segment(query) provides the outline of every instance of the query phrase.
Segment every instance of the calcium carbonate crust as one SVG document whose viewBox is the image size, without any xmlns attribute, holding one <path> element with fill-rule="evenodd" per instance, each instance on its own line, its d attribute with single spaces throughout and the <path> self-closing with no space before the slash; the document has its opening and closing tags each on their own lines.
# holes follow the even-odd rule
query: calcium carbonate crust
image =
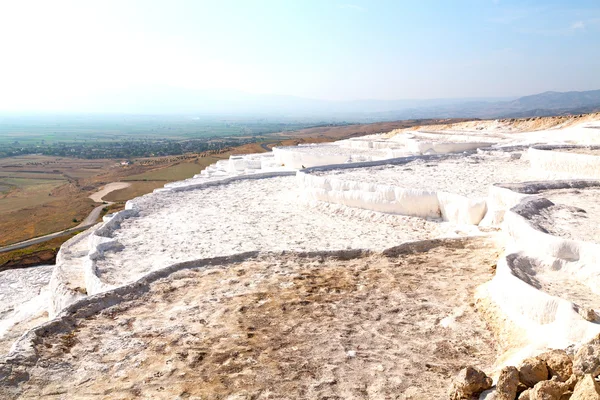
<svg viewBox="0 0 600 400">
<path fill-rule="evenodd" d="M 573 173 L 590 178 L 600 178 L 600 155 L 571 153 L 559 150 L 579 149 L 600 150 L 600 146 L 573 146 L 569 145 L 559 146 L 549 146 L 540 145 L 529 148 L 529 158 L 531 163 L 531 167 L 538 170 L 552 172 Z"/>
<path fill-rule="evenodd" d="M 105 251 L 118 251 L 122 245 L 112 237 L 115 230 L 119 229 L 123 220 L 137 216 L 138 212 L 135 200 L 126 202 L 126 209 L 109 216 L 105 220 L 102 224 L 93 227 L 66 242 L 61 248 L 57 256 L 56 266 L 50 282 L 51 296 L 48 313 L 53 318 L 63 309 L 75 301 L 87 295 L 92 295 L 112 289 L 113 285 L 108 285 L 99 278 L 95 260 L 103 256 Z M 282 176 L 293 176 L 296 172 L 284 171 L 279 171 L 249 175 L 237 176 L 179 187 L 170 188 L 162 190 L 175 192 L 199 189 L 212 186 L 223 185 L 233 182 L 243 180 L 263 179 Z M 83 248 L 76 257 L 70 258 L 65 257 L 65 253 L 70 251 L 73 247 L 81 242 Z M 145 196 L 153 196 L 160 195 L 160 192 L 150 194 Z M 80 284 L 74 284 L 74 280 L 82 280 Z"/>
<path fill-rule="evenodd" d="M 376 211 L 442 219 L 457 224 L 502 225 L 510 239 L 510 251 L 499 261 L 496 277 L 481 289 L 482 295 L 491 300 L 512 323 L 531 332 L 531 346 L 541 347 L 540 343 L 533 345 L 533 340 L 547 334 L 544 346 L 562 347 L 585 340 L 600 331 L 596 323 L 582 317 L 581 306 L 559 297 L 550 295 L 526 282 L 516 274 L 515 260 L 522 259 L 511 255 L 527 252 L 526 257 L 552 261 L 549 268 L 568 268 L 580 282 L 600 282 L 589 266 L 600 261 L 600 249 L 597 244 L 558 238 L 541 231 L 529 222 L 528 213 L 534 213 L 546 204 L 542 198 L 530 196 L 551 189 L 571 187 L 583 188 L 598 184 L 591 181 L 559 181 L 492 185 L 487 198 L 474 199 L 446 192 L 398 188 L 387 185 L 367 184 L 321 177 L 314 173 L 330 170 L 388 165 L 402 165 L 415 160 L 434 161 L 461 157 L 478 152 L 492 152 L 505 153 L 525 150 L 526 146 L 496 147 L 482 147 L 481 142 L 465 151 L 464 143 L 453 149 L 464 153 L 415 155 L 398 158 L 348 163 L 348 159 L 325 157 L 327 163 L 342 162 L 338 164 L 305 168 L 303 164 L 296 166 L 301 171 L 285 170 L 258 172 L 258 162 L 279 163 L 282 151 L 275 151 L 273 157 L 254 160 L 235 160 L 226 167 L 239 174 L 242 168 L 255 168 L 250 174 L 230 176 L 215 175 L 213 180 L 198 182 L 191 180 L 178 185 L 169 185 L 147 196 L 156 196 L 163 192 L 174 192 L 199 189 L 238 181 L 296 175 L 308 199 Z M 101 304 L 116 304 L 121 295 L 128 295 L 143 287 L 144 279 L 153 279 L 190 263 L 181 263 L 152 273 L 133 284 L 116 288 L 103 282 L 98 275 L 95 262 L 108 250 L 118 250 L 120 245 L 112 236 L 123 220 L 138 216 L 135 199 L 128 202 L 125 210 L 107 217 L 102 225 L 93 227 L 65 243 L 57 255 L 57 264 L 50 283 L 51 295 L 49 314 L 56 319 L 35 329 L 47 329 L 65 323 L 67 316 L 102 308 Z M 17 342 L 6 360 L 28 360 L 27 349 L 34 333 L 43 331 L 33 329 Z M 539 160 L 539 154 L 562 146 L 539 146 L 529 150 L 529 157 Z M 288 160 L 288 167 L 306 161 Z M 74 276 L 83 281 L 81 285 L 72 283 Z M 66 255 L 76 247 L 74 254 Z M 521 351 L 520 356 L 532 348 Z"/>
<path fill-rule="evenodd" d="M 121 303 L 138 298 L 150 290 L 150 284 L 158 280 L 169 276 L 181 270 L 201 268 L 212 266 L 224 266 L 259 257 L 270 257 L 282 255 L 294 255 L 301 258 L 312 258 L 317 257 L 346 260 L 362 258 L 378 253 L 370 250 L 352 249 L 350 250 L 301 252 L 283 252 L 279 253 L 265 252 L 247 252 L 229 256 L 201 259 L 177 263 L 149 273 L 132 283 L 103 291 L 103 292 L 78 299 L 63 309 L 51 320 L 24 333 L 13 345 L 9 353 L 0 358 L 0 384 L 6 388 L 15 387 L 23 380 L 28 378 L 24 375 L 20 375 L 17 369 L 21 367 L 27 367 L 35 365 L 38 359 L 38 355 L 35 349 L 43 337 L 49 334 L 66 333 L 72 330 L 78 321 L 92 316 Z M 389 248 L 379 253 L 387 257 L 397 257 L 403 254 L 412 254 L 426 252 L 439 246 L 458 247 L 463 246 L 469 237 L 460 238 L 436 239 L 409 242 Z"/>
<path fill-rule="evenodd" d="M 514 338 L 512 345 L 517 344 L 503 358 L 501 365 L 512 365 L 529 356 L 539 353 L 548 348 L 565 348 L 585 342 L 600 333 L 600 319 L 594 308 L 596 300 L 600 305 L 600 271 L 596 271 L 600 260 L 600 244 L 591 242 L 561 238 L 548 233 L 534 222 L 543 211 L 555 204 L 543 197 L 544 191 L 560 189 L 582 189 L 600 187 L 600 180 L 567 180 L 496 185 L 491 190 L 491 196 L 498 207 L 510 207 L 504 212 L 502 228 L 507 237 L 507 248 L 505 254 L 499 259 L 494 278 L 479 289 L 477 298 L 491 302 L 495 315 L 493 320 L 503 322 L 494 328 L 500 331 L 513 331 L 525 337 Z M 561 278 L 558 285 L 552 285 L 556 277 Z M 510 339 L 507 347 L 511 347 Z"/>
</svg>

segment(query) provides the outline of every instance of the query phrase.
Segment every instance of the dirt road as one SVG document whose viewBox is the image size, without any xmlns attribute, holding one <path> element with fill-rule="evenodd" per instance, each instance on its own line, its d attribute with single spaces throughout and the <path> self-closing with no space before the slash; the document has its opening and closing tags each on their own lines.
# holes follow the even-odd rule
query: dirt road
<svg viewBox="0 0 600 400">
<path fill-rule="evenodd" d="M 126 188 L 132 184 L 125 182 L 114 182 L 106 185 L 100 190 L 96 192 L 89 196 L 89 198 L 98 203 L 106 203 L 101 205 L 94 208 L 90 213 L 81 223 L 78 227 L 81 227 L 93 224 L 97 221 L 101 213 L 103 208 L 114 203 L 112 202 L 103 201 L 103 197 L 114 191 Z"/>
<path fill-rule="evenodd" d="M 123 182 L 114 182 L 107 184 L 100 190 L 96 192 L 89 196 L 89 198 L 96 202 L 100 203 L 103 202 L 103 197 L 112 192 L 118 190 L 126 188 L 132 185 L 131 183 Z"/>
<path fill-rule="evenodd" d="M 75 227 L 64 230 L 10 245 L 4 247 L 0 247 L 0 253 L 16 250 L 44 242 L 58 237 L 65 236 L 73 232 L 86 229 L 94 225 L 98 219 L 104 207 L 114 203 L 110 202 L 106 202 L 106 204 L 95 207 L 81 223 Z M 122 182 L 114 182 L 106 185 L 100 190 L 89 196 L 89 198 L 96 202 L 101 203 L 103 202 L 102 198 L 111 192 L 125 188 L 131 185 L 130 183 Z"/>
</svg>

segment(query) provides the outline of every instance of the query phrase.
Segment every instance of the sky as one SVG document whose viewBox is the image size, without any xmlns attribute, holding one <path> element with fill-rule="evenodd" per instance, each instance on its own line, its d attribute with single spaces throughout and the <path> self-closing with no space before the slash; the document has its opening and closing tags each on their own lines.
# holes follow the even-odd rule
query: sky
<svg viewBox="0 0 600 400">
<path fill-rule="evenodd" d="M 600 5 L 599 1 L 419 0 L 410 1 L 308 0 L 198 0 L 40 1 L 20 0 L 0 2 L 0 110 L 77 110 L 82 104 L 93 105 L 93 99 L 109 99 L 123 93 L 141 93 L 155 87 L 218 92 L 222 91 L 281 95 L 330 100 L 385 99 L 410 99 L 520 96 L 551 90 L 559 91 L 600 89 Z"/>
</svg>

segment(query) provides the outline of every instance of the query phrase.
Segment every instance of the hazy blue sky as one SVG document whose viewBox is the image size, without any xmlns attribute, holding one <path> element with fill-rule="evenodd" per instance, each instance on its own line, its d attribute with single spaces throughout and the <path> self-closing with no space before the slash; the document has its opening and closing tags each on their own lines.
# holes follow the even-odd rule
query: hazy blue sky
<svg viewBox="0 0 600 400">
<path fill-rule="evenodd" d="M 239 1 L 150 1 L 35 1 L 17 0 L 0 2 L 0 109 L 67 109 L 75 107 L 81 99 L 150 86 L 168 86 L 199 89 L 231 89 L 254 93 L 282 94 L 321 99 L 379 99 L 516 96 L 550 90 L 587 90 L 600 88 L 600 1 L 426 0 L 402 1 L 307 0 Z"/>
</svg>

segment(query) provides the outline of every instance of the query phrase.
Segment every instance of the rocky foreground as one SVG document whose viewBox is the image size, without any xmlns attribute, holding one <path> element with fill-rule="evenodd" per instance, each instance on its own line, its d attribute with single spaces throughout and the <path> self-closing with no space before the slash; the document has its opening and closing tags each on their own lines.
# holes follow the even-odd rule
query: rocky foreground
<svg viewBox="0 0 600 400">
<path fill-rule="evenodd" d="M 552 350 L 524 360 L 518 368 L 511 366 L 506 367 L 501 370 L 493 391 L 489 390 L 492 386 L 492 379 L 479 369 L 470 367 L 461 370 L 451 387 L 449 396 L 451 400 L 471 399 L 479 395 L 486 400 L 587 400 L 600 399 L 600 383 L 595 379 L 600 373 L 600 336 L 580 347 L 576 354 L 570 354 L 563 350 Z"/>
<path fill-rule="evenodd" d="M 134 285 L 116 295 L 100 295 L 90 298 L 88 305 L 36 330 L 29 359 L 9 360 L 0 371 L 12 385 L 0 387 L 2 398 L 101 399 L 159 398 L 234 399 L 328 398 L 397 398 L 432 399 L 443 398 L 451 379 L 462 366 L 473 364 L 489 370 L 497 356 L 494 340 L 471 300 L 476 287 L 490 278 L 498 254 L 493 240 L 483 238 L 441 240 L 405 245 L 379 253 L 354 251 L 314 254 L 258 254 L 243 258 L 218 260 L 210 264 L 192 263 Z"/>
</svg>

